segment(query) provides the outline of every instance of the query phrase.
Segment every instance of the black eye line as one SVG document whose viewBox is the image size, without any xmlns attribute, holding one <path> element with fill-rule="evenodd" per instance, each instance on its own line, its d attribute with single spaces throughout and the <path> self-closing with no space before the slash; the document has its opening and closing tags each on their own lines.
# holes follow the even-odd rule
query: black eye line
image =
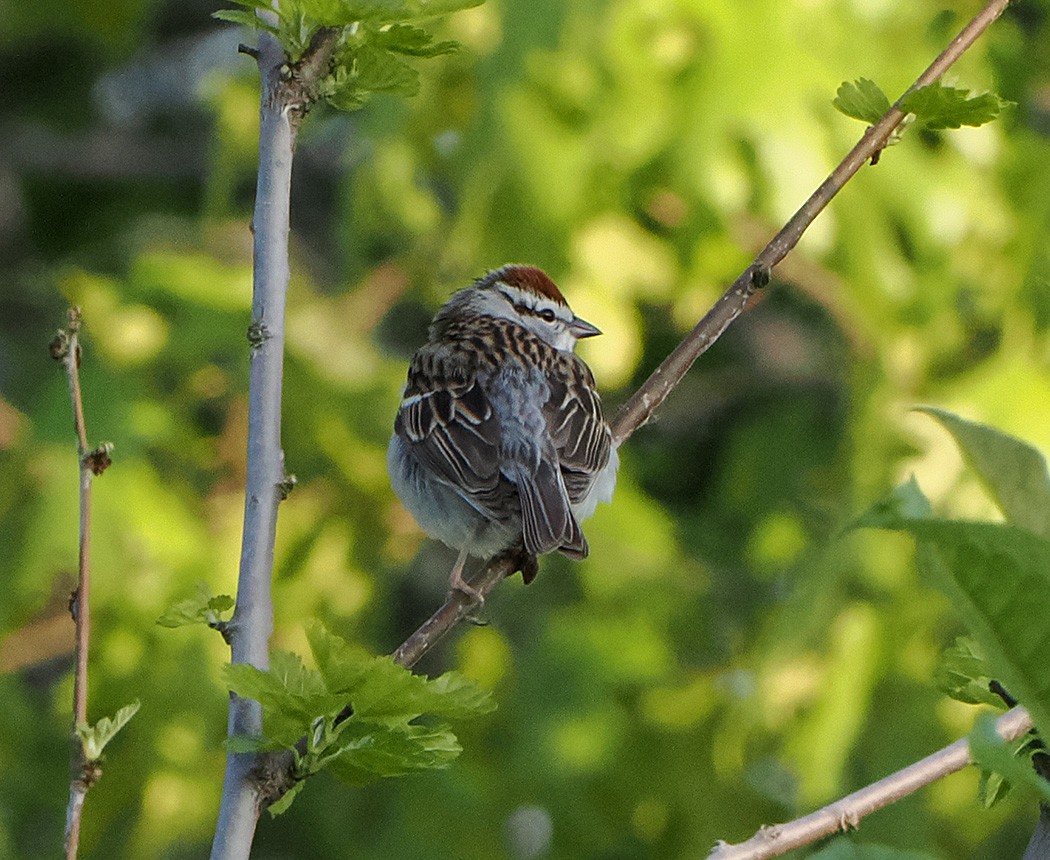
<svg viewBox="0 0 1050 860">
<path fill-rule="evenodd" d="M 557 318 L 555 312 L 549 308 L 545 308 L 541 311 L 538 311 L 534 308 L 522 303 L 513 303 L 514 308 L 520 313 L 527 314 L 539 317 L 548 323 L 553 323 Z"/>
</svg>

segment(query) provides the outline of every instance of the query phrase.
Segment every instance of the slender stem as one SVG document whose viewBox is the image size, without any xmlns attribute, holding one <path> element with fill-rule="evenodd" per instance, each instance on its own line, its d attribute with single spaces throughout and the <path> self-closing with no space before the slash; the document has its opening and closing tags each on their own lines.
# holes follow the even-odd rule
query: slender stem
<svg viewBox="0 0 1050 860">
<path fill-rule="evenodd" d="M 1011 0 L 992 0 L 967 25 L 874 126 L 870 127 L 847 155 L 757 256 L 751 266 L 740 275 L 708 313 L 621 408 L 613 424 L 613 437 L 619 445 L 648 421 L 696 360 L 715 342 L 725 329 L 742 311 L 756 288 L 763 286 L 770 272 L 795 246 L 807 228 L 864 163 L 882 151 L 893 132 L 905 117 L 899 106 L 907 93 L 936 81 L 1006 9 Z"/>
<path fill-rule="evenodd" d="M 795 848 L 810 844 L 824 837 L 857 828 L 862 818 L 972 763 L 968 740 L 963 738 L 933 754 L 900 770 L 821 809 L 786 824 L 764 827 L 748 841 L 735 845 L 720 842 L 709 855 L 709 860 L 757 860 L 779 856 Z M 996 720 L 996 730 L 1007 742 L 1019 738 L 1031 729 L 1032 721 L 1025 708 L 1015 707 Z"/>
<path fill-rule="evenodd" d="M 285 303 L 289 278 L 288 241 L 293 134 L 287 106 L 281 101 L 281 69 L 285 59 L 279 43 L 268 34 L 260 35 L 258 62 L 262 78 L 260 156 L 254 217 L 254 290 L 249 341 L 251 352 L 245 508 L 236 608 L 227 628 L 233 664 L 246 663 L 265 670 L 268 666 L 268 644 L 273 626 L 271 584 L 277 513 L 284 473 L 283 454 L 280 443 Z M 230 752 L 228 756 L 221 804 L 211 855 L 212 859 L 248 858 L 259 813 L 258 789 L 251 774 L 258 761 L 254 754 Z M 262 734 L 262 713 L 258 702 L 231 695 L 228 725 L 228 736 Z"/>
<path fill-rule="evenodd" d="M 79 483 L 78 581 L 70 606 L 75 622 L 75 662 L 73 704 L 73 724 L 70 791 L 66 820 L 65 849 L 68 860 L 77 856 L 83 807 L 87 791 L 99 775 L 97 768 L 89 768 L 84 756 L 82 743 L 75 731 L 77 724 L 87 723 L 88 665 L 90 630 L 90 554 L 92 470 L 88 460 L 88 446 L 79 373 L 80 352 L 79 331 L 81 322 L 79 309 L 71 308 L 68 315 L 68 324 L 64 334 L 64 353 L 61 357 L 68 382 L 77 444 Z M 58 341 L 63 341 L 61 332 Z"/>
</svg>

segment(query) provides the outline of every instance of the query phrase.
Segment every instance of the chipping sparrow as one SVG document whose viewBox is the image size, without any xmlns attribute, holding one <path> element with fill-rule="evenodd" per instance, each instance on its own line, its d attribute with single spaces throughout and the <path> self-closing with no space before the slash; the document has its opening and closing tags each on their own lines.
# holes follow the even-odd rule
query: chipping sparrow
<svg viewBox="0 0 1050 860">
<path fill-rule="evenodd" d="M 578 522 L 592 515 L 599 501 L 611 501 L 619 461 L 589 367 L 572 351 L 578 339 L 601 334 L 597 328 L 574 315 L 555 283 L 539 267 L 508 265 L 490 272 L 451 297 L 431 322 L 428 342 L 414 355 L 386 457 L 393 487 L 406 508 L 429 535 L 460 551 L 449 585 L 479 600 L 481 596 L 461 576 L 468 555 L 487 559 L 507 550 L 524 551 L 523 576 L 529 582 L 536 571 L 535 556 L 557 550 L 576 560 L 587 556 L 588 546 Z"/>
</svg>

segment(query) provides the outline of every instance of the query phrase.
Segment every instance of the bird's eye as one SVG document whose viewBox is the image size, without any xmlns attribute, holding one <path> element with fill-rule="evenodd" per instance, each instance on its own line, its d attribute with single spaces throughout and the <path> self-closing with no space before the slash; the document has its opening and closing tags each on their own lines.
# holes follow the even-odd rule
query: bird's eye
<svg viewBox="0 0 1050 860">
<path fill-rule="evenodd" d="M 546 322 L 551 323 L 555 321 L 556 317 L 555 313 L 552 309 L 546 308 L 537 314 Z"/>
</svg>

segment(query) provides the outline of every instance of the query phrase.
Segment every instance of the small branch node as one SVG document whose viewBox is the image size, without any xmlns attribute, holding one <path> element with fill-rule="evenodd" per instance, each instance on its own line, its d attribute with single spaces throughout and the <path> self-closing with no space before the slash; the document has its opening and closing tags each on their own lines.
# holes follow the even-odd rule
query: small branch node
<svg viewBox="0 0 1050 860">
<path fill-rule="evenodd" d="M 83 467 L 88 469 L 96 476 L 100 475 L 113 464 L 110 454 L 113 449 L 113 444 L 108 442 L 100 445 L 91 451 L 84 455 L 81 461 Z"/>
<path fill-rule="evenodd" d="M 68 332 L 63 329 L 59 329 L 55 334 L 48 346 L 51 357 L 56 361 L 63 361 L 68 355 L 70 342 Z"/>
<path fill-rule="evenodd" d="M 252 352 L 256 351 L 272 336 L 264 322 L 258 321 L 254 321 L 249 326 L 247 332 L 247 338 L 249 346 Z"/>
<path fill-rule="evenodd" d="M 260 54 L 257 48 L 241 43 L 237 46 L 238 53 L 244 54 L 258 61 Z"/>
<path fill-rule="evenodd" d="M 277 483 L 280 501 L 286 500 L 290 495 L 297 485 L 297 477 L 293 474 L 286 474 L 285 479 Z"/>
<path fill-rule="evenodd" d="M 208 623 L 208 626 L 212 629 L 220 633 L 220 634 L 227 645 L 232 645 L 232 632 L 230 628 L 230 621 L 217 620 Z"/>
<path fill-rule="evenodd" d="M 761 289 L 765 287 L 770 283 L 772 272 L 771 266 L 756 263 L 752 265 L 750 273 L 750 284 L 755 289 Z"/>
</svg>

